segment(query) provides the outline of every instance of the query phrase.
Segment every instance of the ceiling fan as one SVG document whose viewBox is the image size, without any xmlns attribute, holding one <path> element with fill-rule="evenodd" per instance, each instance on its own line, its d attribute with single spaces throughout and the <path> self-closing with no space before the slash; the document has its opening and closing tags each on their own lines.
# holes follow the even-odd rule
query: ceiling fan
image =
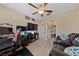
<svg viewBox="0 0 79 59">
<path fill-rule="evenodd" d="M 35 8 L 36 9 L 36 13 L 35 11 L 32 15 L 35 15 L 37 13 L 41 15 L 42 18 L 43 16 L 43 15 L 46 11 L 47 15 L 50 15 L 52 12 L 52 10 L 50 10 L 46 9 L 46 7 L 48 3 L 44 3 L 41 5 L 39 6 L 41 7 L 38 7 L 32 4 L 33 3 L 29 3 L 27 4 Z"/>
</svg>

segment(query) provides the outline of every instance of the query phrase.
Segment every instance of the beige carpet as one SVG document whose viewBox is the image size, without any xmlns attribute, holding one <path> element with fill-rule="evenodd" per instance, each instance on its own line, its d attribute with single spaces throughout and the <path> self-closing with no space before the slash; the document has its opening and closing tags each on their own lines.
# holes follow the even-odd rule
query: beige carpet
<svg viewBox="0 0 79 59">
<path fill-rule="evenodd" d="M 48 56 L 50 52 L 50 50 L 51 50 L 53 46 L 53 42 L 54 38 L 52 39 L 44 40 L 46 39 L 41 38 L 40 39 L 30 44 L 29 43 L 29 47 L 28 45 L 27 47 L 34 56 Z"/>
</svg>

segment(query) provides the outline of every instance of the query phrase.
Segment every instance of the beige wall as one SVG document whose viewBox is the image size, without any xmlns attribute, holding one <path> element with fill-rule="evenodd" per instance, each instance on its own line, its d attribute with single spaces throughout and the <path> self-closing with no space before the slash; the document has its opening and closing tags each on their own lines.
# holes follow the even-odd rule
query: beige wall
<svg viewBox="0 0 79 59">
<path fill-rule="evenodd" d="M 75 8 L 77 9 L 72 10 L 61 15 L 56 18 L 57 26 L 57 35 L 67 34 L 74 33 L 79 33 L 79 8 Z"/>
<path fill-rule="evenodd" d="M 45 26 L 46 28 L 45 23 L 41 22 L 39 24 L 38 31 L 40 36 L 38 37 L 42 38 L 46 37 L 44 36 L 45 34 Z"/>
<path fill-rule="evenodd" d="M 40 22 L 39 25 L 38 30 L 40 37 L 41 38 L 46 39 L 44 40 L 51 39 L 51 31 L 48 26 L 48 21 L 45 20 L 45 21 Z M 50 20 L 49 19 L 49 21 L 50 21 Z"/>
<path fill-rule="evenodd" d="M 44 36 L 45 34 L 45 21 L 44 23 L 40 22 L 35 22 L 26 20 L 24 15 L 14 10 L 8 8 L 2 5 L 0 5 L 0 24 L 3 23 L 9 23 L 13 25 L 13 27 L 12 25 L 14 32 L 16 29 L 16 25 L 25 26 L 27 26 L 28 21 L 29 22 L 33 23 L 38 24 L 38 28 L 39 36 L 42 37 L 46 37 Z M 7 25 L 2 25 L 5 27 Z M 9 26 L 8 25 L 8 27 L 9 27 Z"/>
<path fill-rule="evenodd" d="M 29 22 L 33 23 L 37 23 L 35 22 L 26 20 L 24 15 L 18 12 L 3 6 L 4 5 L 0 5 L 0 24 L 3 23 L 9 23 L 13 25 L 13 27 L 12 25 L 14 32 L 16 28 L 16 25 L 21 25 L 19 26 L 23 25 L 21 26 L 27 26 L 28 21 Z M 5 25 L 4 25 L 2 26 L 7 26 Z"/>
</svg>

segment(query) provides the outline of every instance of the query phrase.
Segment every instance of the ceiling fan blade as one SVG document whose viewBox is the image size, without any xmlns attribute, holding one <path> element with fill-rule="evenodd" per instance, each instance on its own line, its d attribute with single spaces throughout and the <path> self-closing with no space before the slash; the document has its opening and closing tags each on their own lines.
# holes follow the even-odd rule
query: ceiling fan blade
<svg viewBox="0 0 79 59">
<path fill-rule="evenodd" d="M 41 14 L 41 17 L 43 17 L 43 14 Z"/>
<path fill-rule="evenodd" d="M 39 12 L 36 12 L 31 15 L 33 15 Z"/>
<path fill-rule="evenodd" d="M 44 3 L 43 6 L 46 7 L 48 3 Z"/>
<path fill-rule="evenodd" d="M 29 5 L 37 9 L 39 8 L 37 7 L 31 3 L 28 3 Z"/>
<path fill-rule="evenodd" d="M 50 12 L 51 14 L 52 10 L 45 10 L 45 12 Z"/>
</svg>

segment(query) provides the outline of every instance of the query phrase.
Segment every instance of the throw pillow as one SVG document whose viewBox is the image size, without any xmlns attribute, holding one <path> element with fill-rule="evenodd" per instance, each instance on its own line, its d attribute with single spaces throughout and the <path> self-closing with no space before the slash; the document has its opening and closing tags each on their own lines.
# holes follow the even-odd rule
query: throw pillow
<svg viewBox="0 0 79 59">
<path fill-rule="evenodd" d="M 59 37 L 63 40 L 67 40 L 69 37 L 66 35 L 64 35 Z"/>
</svg>

